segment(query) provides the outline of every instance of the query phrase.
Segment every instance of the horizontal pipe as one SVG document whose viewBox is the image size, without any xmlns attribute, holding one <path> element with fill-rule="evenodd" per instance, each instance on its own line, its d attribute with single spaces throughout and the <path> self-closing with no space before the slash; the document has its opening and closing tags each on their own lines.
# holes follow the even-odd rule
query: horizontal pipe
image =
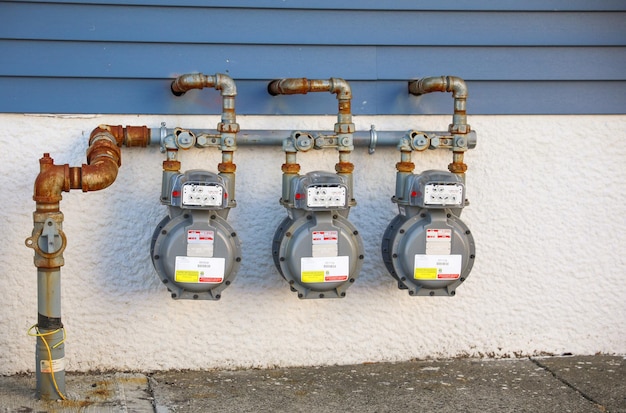
<svg viewBox="0 0 626 413">
<path fill-rule="evenodd" d="M 351 89 L 349 85 L 344 79 L 338 78 L 331 78 L 328 80 L 323 80 L 315 79 L 311 80 L 304 78 L 284 78 L 271 81 L 268 85 L 268 93 L 273 96 L 281 95 L 300 94 L 306 94 L 309 92 L 329 92 L 337 95 L 337 99 L 346 99 L 348 100 L 352 98 Z"/>
<path fill-rule="evenodd" d="M 369 131 L 355 131 L 353 134 L 353 140 L 354 146 L 375 148 L 379 146 L 384 147 L 397 146 L 400 139 L 407 134 L 407 130 L 383 131 L 379 131 L 372 127 Z M 240 131 L 237 135 L 237 145 L 250 146 L 278 146 L 282 145 L 284 139 L 292 135 L 293 130 L 256 130 L 249 129 Z M 175 132 L 176 128 L 150 128 L 150 145 L 157 146 L 161 144 L 160 137 L 169 135 Z M 196 136 L 203 135 L 211 135 L 212 131 L 204 129 L 189 129 Z M 329 135 L 329 130 L 321 131 L 305 131 L 315 137 Z M 426 131 L 422 132 L 427 135 L 444 136 L 450 136 L 447 132 L 435 131 Z M 468 148 L 475 148 L 475 132 L 471 132 L 469 138 Z"/>
</svg>

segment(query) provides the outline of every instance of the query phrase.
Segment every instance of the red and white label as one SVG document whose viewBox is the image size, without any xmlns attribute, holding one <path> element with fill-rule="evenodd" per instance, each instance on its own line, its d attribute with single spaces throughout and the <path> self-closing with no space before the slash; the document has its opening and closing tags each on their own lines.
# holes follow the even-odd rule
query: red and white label
<svg viewBox="0 0 626 413">
<path fill-rule="evenodd" d="M 447 240 L 451 239 L 451 230 L 449 229 L 427 229 L 427 241 L 432 240 Z"/>
<path fill-rule="evenodd" d="M 338 241 L 338 231 L 313 231 L 312 236 L 312 241 L 313 245 L 326 244 L 336 244 Z"/>
<path fill-rule="evenodd" d="M 210 230 L 188 230 L 187 239 L 187 243 L 212 243 L 214 240 L 214 231 Z"/>
<path fill-rule="evenodd" d="M 451 253 L 452 229 L 426 229 L 426 254 L 431 255 L 446 255 Z"/>
</svg>

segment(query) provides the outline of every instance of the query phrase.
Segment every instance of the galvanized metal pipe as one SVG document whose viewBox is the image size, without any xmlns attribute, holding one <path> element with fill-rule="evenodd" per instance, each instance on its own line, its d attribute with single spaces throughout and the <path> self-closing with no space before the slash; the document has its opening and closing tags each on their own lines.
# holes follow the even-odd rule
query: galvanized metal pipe
<svg viewBox="0 0 626 413">
<path fill-rule="evenodd" d="M 452 92 L 454 100 L 454 107 L 453 122 L 450 126 L 450 132 L 455 133 L 465 133 L 469 132 L 469 128 L 467 124 L 466 106 L 466 102 L 468 95 L 468 90 L 464 80 L 458 77 L 450 76 L 443 76 L 439 77 L 431 77 L 423 78 L 418 80 L 410 81 L 408 85 L 409 93 L 418 96 L 436 91 L 441 92 Z"/>
<path fill-rule="evenodd" d="M 199 73 L 192 73 L 179 76 L 171 84 L 171 90 L 174 95 L 181 96 L 188 91 L 192 89 L 202 89 L 205 87 L 212 87 L 221 92 L 222 100 L 222 108 L 221 121 L 217 126 L 217 130 L 220 135 L 220 148 L 222 152 L 222 161 L 218 166 L 221 175 L 227 176 L 229 198 L 229 202 L 235 205 L 235 174 L 236 166 L 232 161 L 233 152 L 237 149 L 237 140 L 236 136 L 239 131 L 239 126 L 236 121 L 235 100 L 237 93 L 236 85 L 233 79 L 229 76 L 224 74 L 206 75 Z"/>
</svg>

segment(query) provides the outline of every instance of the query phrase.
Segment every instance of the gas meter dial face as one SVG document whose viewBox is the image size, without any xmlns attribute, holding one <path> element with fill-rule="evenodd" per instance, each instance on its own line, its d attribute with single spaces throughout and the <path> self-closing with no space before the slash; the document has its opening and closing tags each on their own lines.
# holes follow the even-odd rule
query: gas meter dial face
<svg viewBox="0 0 626 413">
<path fill-rule="evenodd" d="M 182 206 L 210 207 L 208 206 L 214 207 L 222 205 L 224 194 L 222 186 L 216 185 L 197 183 L 185 183 L 182 188 Z"/>
<path fill-rule="evenodd" d="M 307 207 L 321 207 L 325 208 L 342 207 L 346 207 L 346 188 L 342 186 L 313 186 L 307 188 Z"/>
<path fill-rule="evenodd" d="M 461 206 L 463 199 L 463 186 L 460 184 L 434 183 L 430 183 L 425 186 L 424 201 L 425 205 L 454 206 Z"/>
</svg>

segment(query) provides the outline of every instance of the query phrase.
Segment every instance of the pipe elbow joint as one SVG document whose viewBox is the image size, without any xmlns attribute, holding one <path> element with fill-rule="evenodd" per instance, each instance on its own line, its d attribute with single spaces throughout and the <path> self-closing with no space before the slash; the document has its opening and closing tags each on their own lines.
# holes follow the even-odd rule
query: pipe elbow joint
<svg viewBox="0 0 626 413">
<path fill-rule="evenodd" d="M 341 78 L 330 78 L 330 82 L 331 86 L 330 88 L 330 92 L 337 95 L 337 99 L 342 100 L 352 100 L 352 95 L 350 86 L 348 82 Z"/>
<path fill-rule="evenodd" d="M 215 76 L 216 79 L 215 84 L 215 89 L 221 91 L 221 96 L 226 96 L 233 97 L 237 95 L 236 85 L 233 79 L 229 76 L 218 72 Z"/>
<path fill-rule="evenodd" d="M 34 183 L 33 200 L 38 203 L 47 204 L 54 204 L 59 202 L 62 198 L 61 192 L 69 192 L 71 187 L 70 180 L 70 169 L 68 164 L 60 165 L 54 165 L 53 159 L 46 152 L 40 160 L 40 172 L 36 178 Z"/>
<path fill-rule="evenodd" d="M 234 97 L 237 93 L 235 82 L 230 76 L 219 73 L 213 76 L 207 75 L 200 73 L 193 73 L 179 76 L 171 84 L 171 91 L 176 96 L 181 96 L 191 89 L 202 89 L 205 87 L 213 87 L 217 90 L 220 90 L 222 96 L 229 96 Z"/>
<path fill-rule="evenodd" d="M 118 164 L 111 158 L 101 158 L 93 163 L 87 165 L 83 164 L 81 170 L 81 188 L 83 192 L 94 191 L 105 189 L 113 183 L 117 177 L 118 171 Z"/>
<path fill-rule="evenodd" d="M 409 89 L 409 93 L 418 96 L 436 91 L 441 92 L 452 92 L 454 98 L 458 98 L 460 99 L 467 98 L 468 94 L 468 90 L 465 81 L 461 78 L 453 76 L 442 76 L 438 77 L 428 77 L 417 80 L 409 81 L 408 87 Z"/>
<path fill-rule="evenodd" d="M 101 190 L 111 185 L 115 180 L 117 176 L 118 170 L 121 165 L 121 150 L 117 145 L 115 137 L 107 132 L 101 132 L 93 135 L 90 139 L 90 145 L 87 151 L 87 165 L 83 165 L 80 171 L 80 187 L 84 192 Z"/>
</svg>

